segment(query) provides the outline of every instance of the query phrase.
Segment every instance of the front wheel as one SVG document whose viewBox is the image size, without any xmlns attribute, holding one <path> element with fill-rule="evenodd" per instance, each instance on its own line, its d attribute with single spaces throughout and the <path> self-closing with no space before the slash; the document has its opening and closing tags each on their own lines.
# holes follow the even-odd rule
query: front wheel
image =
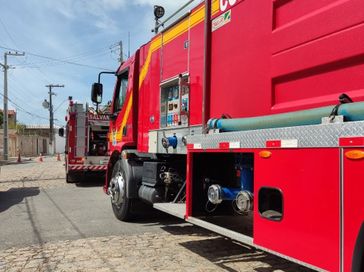
<svg viewBox="0 0 364 272">
<path fill-rule="evenodd" d="M 128 221 L 131 219 L 132 215 L 131 209 L 133 200 L 127 197 L 126 188 L 127 190 L 127 181 L 130 177 L 127 176 L 129 171 L 125 171 L 122 159 L 116 162 L 113 168 L 111 179 L 109 187 L 109 193 L 111 198 L 111 202 L 113 211 L 116 218 L 122 221 Z"/>
</svg>

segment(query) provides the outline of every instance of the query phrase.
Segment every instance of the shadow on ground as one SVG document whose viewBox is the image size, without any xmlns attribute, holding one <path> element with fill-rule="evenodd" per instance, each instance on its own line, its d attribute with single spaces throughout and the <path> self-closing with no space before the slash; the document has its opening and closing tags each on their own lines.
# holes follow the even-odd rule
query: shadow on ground
<svg viewBox="0 0 364 272">
<path fill-rule="evenodd" d="M 272 255 L 255 249 L 255 248 L 233 241 L 231 239 L 223 237 L 196 226 L 188 225 L 175 225 L 171 226 L 164 226 L 162 229 L 174 235 L 186 235 L 206 237 L 206 239 L 195 241 L 191 241 L 180 243 L 180 245 L 200 256 L 208 260 L 221 268 L 225 271 L 235 272 L 236 271 L 242 271 L 238 268 L 240 262 L 260 262 L 264 264 L 260 267 L 255 267 L 253 271 L 260 272 L 272 272 L 276 271 L 293 272 L 312 272 L 314 271 L 309 269 Z"/>
<path fill-rule="evenodd" d="M 155 225 L 159 225 L 163 227 L 170 225 L 178 224 L 182 224 L 185 223 L 184 221 L 168 214 L 162 212 L 158 210 L 154 209 L 150 206 L 145 204 L 144 205 L 143 203 L 144 207 L 138 211 L 142 210 L 143 212 L 136 213 L 133 217 L 131 222 L 135 224 L 141 224 L 151 226 Z"/>
<path fill-rule="evenodd" d="M 254 271 L 261 272 L 271 272 L 275 271 L 294 272 L 313 272 L 311 270 L 272 255 L 255 249 L 251 247 L 233 241 L 227 238 L 219 237 L 196 241 L 190 241 L 181 243 L 180 245 L 208 260 L 226 271 L 234 272 L 235 271 L 241 271 L 237 268 L 241 262 L 259 262 L 264 263 L 260 266 L 255 264 Z"/>
<path fill-rule="evenodd" d="M 41 192 L 40 191 L 39 187 L 29 187 L 27 188 L 14 188 L 7 190 L 9 191 L 0 192 L 0 212 L 2 212 L 17 204 L 21 202 L 27 197 L 35 196 L 39 194 Z"/>
<path fill-rule="evenodd" d="M 78 187 L 102 187 L 104 184 L 104 177 L 99 175 L 88 174 L 84 174 L 84 175 L 77 176 L 76 175 L 74 184 Z"/>
</svg>

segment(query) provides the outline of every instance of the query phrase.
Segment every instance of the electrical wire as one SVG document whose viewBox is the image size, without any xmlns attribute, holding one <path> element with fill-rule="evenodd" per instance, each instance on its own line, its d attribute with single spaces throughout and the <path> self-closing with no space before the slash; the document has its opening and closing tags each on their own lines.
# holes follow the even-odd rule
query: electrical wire
<svg viewBox="0 0 364 272">
<path fill-rule="evenodd" d="M 96 66 L 85 64 L 75 62 L 66 60 L 67 59 L 59 59 L 51 57 L 38 54 L 32 53 L 28 51 L 17 50 L 12 48 L 10 48 L 0 45 L 0 48 L 7 50 L 10 50 L 19 52 L 23 52 L 28 55 L 40 58 L 51 60 L 57 62 L 73 65 L 84 67 L 101 70 L 108 71 L 113 71 L 112 69 Z"/>
<path fill-rule="evenodd" d="M 38 62 L 34 62 L 26 63 L 22 65 L 20 65 L 16 66 L 21 68 L 19 69 L 32 68 L 46 67 L 58 65 L 62 63 L 63 62 L 51 60 L 47 60 L 47 61 Z M 75 58 L 69 57 L 70 58 L 60 59 L 63 61 L 77 60 L 81 60 L 87 58 L 88 60 L 104 56 L 108 54 L 107 50 L 106 52 L 99 52 L 91 55 L 87 55 Z"/>
<path fill-rule="evenodd" d="M 0 17 L 0 23 L 3 27 L 6 33 L 10 39 L 14 44 L 15 46 L 19 46 L 17 44 L 8 30 L 6 26 L 2 20 L 1 19 Z"/>
<path fill-rule="evenodd" d="M 54 113 L 67 101 L 69 100 L 67 99 L 66 99 L 60 103 L 53 112 Z"/>
<path fill-rule="evenodd" d="M 25 109 L 24 108 L 20 106 L 8 97 L 7 96 L 7 100 L 16 107 L 16 109 L 28 114 L 29 115 L 33 117 L 37 117 L 36 118 L 48 120 L 49 118 L 44 117 L 30 112 Z M 0 97 L 1 95 L 5 100 L 5 96 L 4 95 L 0 93 Z"/>
</svg>

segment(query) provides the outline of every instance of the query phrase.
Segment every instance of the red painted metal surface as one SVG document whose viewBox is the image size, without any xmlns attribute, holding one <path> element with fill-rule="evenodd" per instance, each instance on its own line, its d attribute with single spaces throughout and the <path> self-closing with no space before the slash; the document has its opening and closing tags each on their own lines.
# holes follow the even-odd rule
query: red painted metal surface
<svg viewBox="0 0 364 272">
<path fill-rule="evenodd" d="M 232 118 L 240 117 L 255 116 L 269 113 L 271 106 L 270 52 L 271 25 L 272 19 L 271 9 L 272 1 L 256 1 L 246 0 L 235 4 L 231 9 L 231 21 L 212 33 L 211 98 L 211 117 L 219 118 L 223 114 L 229 114 Z"/>
<path fill-rule="evenodd" d="M 76 113 L 72 111 L 72 106 L 74 105 L 73 101 L 69 101 L 69 105 L 67 118 L 66 129 L 66 144 L 65 149 L 66 153 L 65 160 L 66 172 L 69 168 L 69 164 L 82 164 L 83 162 L 82 158 L 80 157 L 76 157 L 76 147 L 77 149 L 76 142 L 77 138 L 76 137 L 77 115 Z M 86 143 L 86 138 L 85 141 Z"/>
<path fill-rule="evenodd" d="M 202 95 L 203 73 L 203 49 L 204 45 L 203 42 L 204 32 L 204 28 L 203 23 L 201 23 L 190 29 L 190 33 L 191 39 L 189 46 L 189 50 L 190 54 L 189 59 L 190 86 L 190 125 L 200 125 L 202 121 L 202 114 L 201 110 L 202 106 Z"/>
<path fill-rule="evenodd" d="M 183 73 L 188 72 L 188 57 L 189 45 L 188 32 L 186 32 L 179 36 L 178 36 L 168 43 L 163 45 L 161 49 L 163 56 L 161 61 L 161 65 L 163 68 L 161 71 L 162 74 L 161 81 L 167 80 L 178 75 Z"/>
<path fill-rule="evenodd" d="M 229 142 L 222 142 L 220 143 L 219 144 L 219 149 L 229 149 Z"/>
<path fill-rule="evenodd" d="M 364 63 L 363 58 L 364 48 L 360 46 L 364 27 L 364 14 L 358 11 L 364 9 L 364 2 L 359 0 L 345 1 L 328 0 L 314 1 L 251 1 L 247 0 L 234 5 L 231 11 L 231 22 L 213 32 L 212 57 L 212 97 L 211 113 L 212 117 L 218 117 L 227 112 L 234 117 L 255 116 L 265 114 L 316 107 L 336 103 L 338 95 L 343 92 L 347 93 L 357 101 L 364 99 L 364 80 L 361 76 L 364 70 Z M 240 107 L 230 107 L 238 103 Z"/>
<path fill-rule="evenodd" d="M 277 112 L 324 105 L 335 103 L 339 94 L 343 92 L 347 93 L 355 100 L 364 100 L 364 80 L 361 76 L 364 68 L 363 54 L 364 48 L 360 46 L 364 28 L 364 12 L 358 12 L 364 9 L 364 2 L 360 0 L 342 1 L 331 0 L 287 1 L 278 0 L 274 2 L 273 16 L 275 23 L 272 34 L 271 44 L 272 48 L 271 69 L 273 110 Z"/>
<path fill-rule="evenodd" d="M 137 129 L 138 133 L 137 144 L 137 149 L 142 152 L 148 152 L 148 132 L 150 129 L 150 125 L 149 106 L 147 102 L 150 99 L 149 84 L 145 83 L 149 80 L 149 73 L 146 78 L 141 84 L 138 91 L 138 117 L 139 115 Z M 148 50 L 150 46 L 150 42 L 140 48 L 139 72 L 145 64 L 146 59 L 148 54 Z"/>
<path fill-rule="evenodd" d="M 364 146 L 364 137 L 344 137 L 339 139 L 339 145 L 343 147 L 348 146 Z"/>
<path fill-rule="evenodd" d="M 363 200 L 364 184 L 363 180 L 364 172 L 364 159 L 356 160 L 349 159 L 344 156 L 343 162 L 344 166 L 344 236 L 344 271 L 352 271 L 351 263 L 353 258 L 354 246 L 359 233 L 359 229 L 364 221 L 364 209 Z M 344 153 L 351 150 L 353 149 L 344 149 Z M 364 151 L 364 149 L 360 150 Z"/>
<path fill-rule="evenodd" d="M 159 112 L 160 102 L 159 103 L 160 95 L 160 90 L 159 85 L 161 81 L 160 76 L 160 51 L 159 49 L 152 53 L 148 63 L 148 55 L 151 47 L 151 42 L 141 48 L 139 72 L 145 67 L 147 66 L 145 78 L 140 79 L 140 86 L 138 92 L 139 100 L 135 102 L 134 107 L 138 107 L 139 111 L 138 126 L 138 140 L 137 147 L 139 152 L 148 152 L 148 132 L 151 130 L 159 129 L 159 124 L 160 116 Z"/>
<path fill-rule="evenodd" d="M 277 147 L 275 148 L 280 148 L 281 146 L 281 140 L 270 140 L 266 142 L 266 147 L 270 148 Z"/>
<path fill-rule="evenodd" d="M 254 184 L 255 199 L 254 204 L 254 243 L 269 249 L 329 271 L 339 271 L 339 227 L 340 223 L 339 218 L 339 149 L 287 149 L 283 150 L 271 149 L 272 155 L 268 160 L 255 155 Z M 281 221 L 272 221 L 262 217 L 258 211 L 258 194 L 260 189 L 265 187 L 278 188 L 283 196 L 283 216 Z"/>
</svg>

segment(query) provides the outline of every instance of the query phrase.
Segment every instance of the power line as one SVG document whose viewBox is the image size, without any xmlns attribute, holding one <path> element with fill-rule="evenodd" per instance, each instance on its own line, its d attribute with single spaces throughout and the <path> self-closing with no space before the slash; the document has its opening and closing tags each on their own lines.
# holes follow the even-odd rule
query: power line
<svg viewBox="0 0 364 272">
<path fill-rule="evenodd" d="M 74 62 L 62 59 L 52 58 L 54 57 L 45 56 L 29 52 L 25 51 L 21 51 L 24 52 L 28 55 L 30 55 L 36 57 L 50 60 L 67 64 L 73 65 L 90 68 L 96 69 L 100 70 L 113 71 L 112 69 L 101 67 L 85 64 Z M 6 47 L 0 45 L 0 48 L 7 50 L 15 50 L 7 47 Z M 20 51 L 19 49 L 18 51 Z"/>
<path fill-rule="evenodd" d="M 3 27 L 6 33 L 12 42 L 13 42 L 15 46 L 19 46 L 17 44 L 10 33 L 7 29 L 6 25 L 5 25 L 1 19 L 0 17 L 0 23 Z"/>
<path fill-rule="evenodd" d="M 48 118 L 41 116 L 38 115 L 30 112 L 26 110 L 22 107 L 20 106 L 8 97 L 7 96 L 8 101 L 16 107 L 16 109 L 25 113 L 26 113 L 31 116 L 34 117 L 41 119 L 48 120 Z M 0 96 L 4 98 L 5 100 L 5 96 L 1 93 L 0 92 Z"/>
<path fill-rule="evenodd" d="M 16 80 L 16 77 L 14 75 L 10 74 L 9 73 L 9 78 L 13 81 L 11 81 L 13 85 L 17 86 L 17 88 L 15 89 L 19 90 L 17 91 L 22 90 L 21 93 L 24 95 L 29 95 L 35 96 L 39 95 L 32 90 L 34 89 L 29 89 L 29 88 L 23 85 L 22 81 Z"/>
<path fill-rule="evenodd" d="M 68 102 L 68 98 L 66 99 L 59 104 L 53 112 L 55 113 L 67 100 Z"/>
<path fill-rule="evenodd" d="M 46 66 L 52 66 L 56 65 L 60 63 L 60 61 L 48 60 L 47 61 L 35 62 L 26 63 L 22 65 L 18 65 L 17 67 L 24 68 L 39 68 L 39 66 L 45 67 Z M 109 51 L 101 51 L 103 52 L 99 52 L 92 54 L 81 55 L 74 57 L 70 57 L 62 59 L 62 61 L 68 61 L 73 60 L 71 61 L 84 59 L 86 58 L 91 59 L 103 56 L 109 53 Z"/>
</svg>

